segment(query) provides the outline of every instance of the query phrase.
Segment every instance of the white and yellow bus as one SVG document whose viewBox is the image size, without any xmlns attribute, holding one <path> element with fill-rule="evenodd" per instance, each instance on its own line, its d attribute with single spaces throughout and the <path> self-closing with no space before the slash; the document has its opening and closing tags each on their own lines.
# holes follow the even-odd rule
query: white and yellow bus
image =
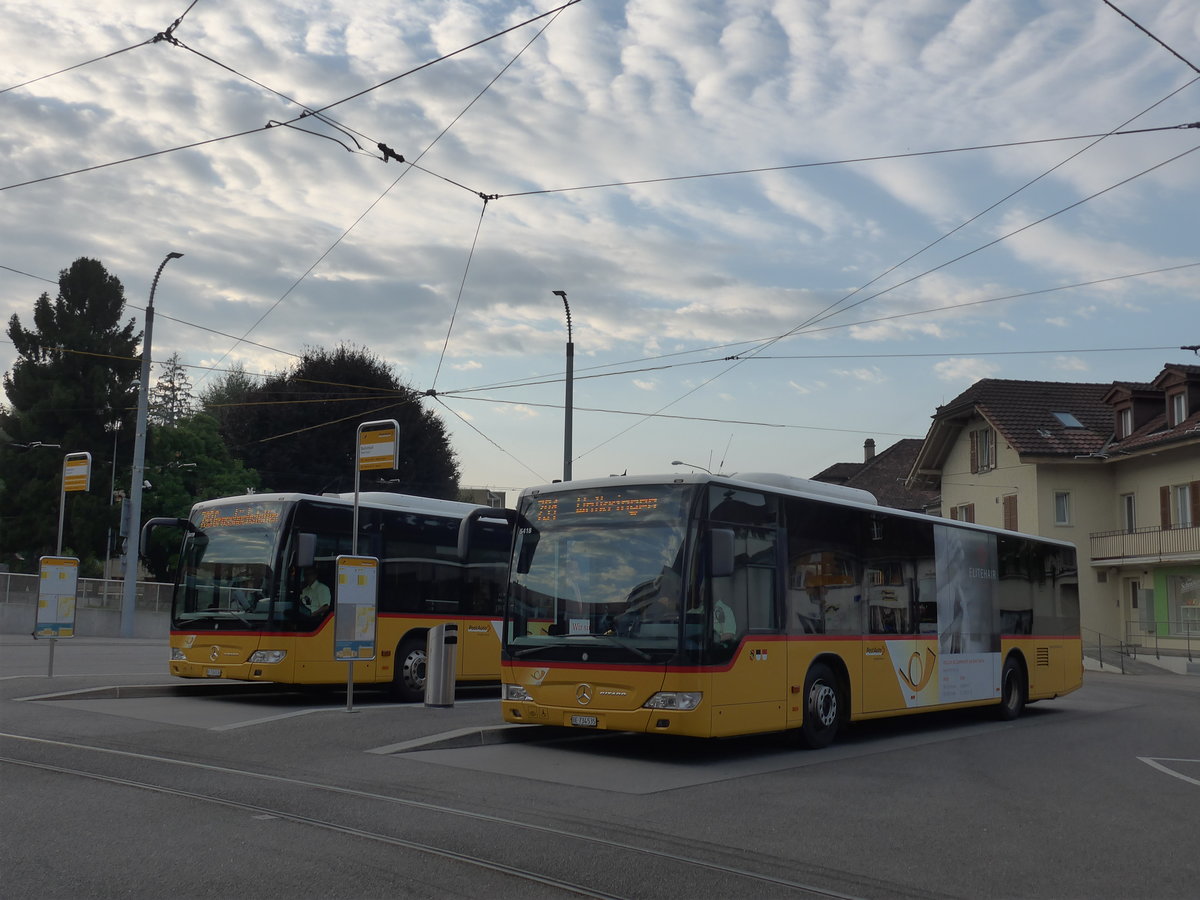
<svg viewBox="0 0 1200 900">
<path fill-rule="evenodd" d="M 456 677 L 462 681 L 497 681 L 499 676 L 499 631 L 512 532 L 512 511 L 392 493 L 369 492 L 359 494 L 359 540 L 353 541 L 353 495 L 256 494 L 197 503 L 186 520 L 152 519 L 144 528 L 143 547 L 155 528 L 172 525 L 184 528 L 170 627 L 170 673 L 183 678 L 220 678 L 302 685 L 345 684 L 347 660 L 335 658 L 332 592 L 338 555 L 375 556 L 379 561 L 375 660 L 354 661 L 353 683 L 386 685 L 397 699 L 410 701 L 422 698 L 426 676 L 426 640 L 429 629 L 442 624 L 457 625 Z"/>
<path fill-rule="evenodd" d="M 826 746 L 848 721 L 992 704 L 1003 718 L 1016 718 L 1027 702 L 1057 697 L 1081 687 L 1082 669 L 1076 553 L 1072 544 L 878 506 L 867 492 L 771 474 L 618 477 L 531 487 L 520 496 L 500 662 L 505 722 L 697 736 L 729 736 L 794 729 L 808 747 Z"/>
</svg>

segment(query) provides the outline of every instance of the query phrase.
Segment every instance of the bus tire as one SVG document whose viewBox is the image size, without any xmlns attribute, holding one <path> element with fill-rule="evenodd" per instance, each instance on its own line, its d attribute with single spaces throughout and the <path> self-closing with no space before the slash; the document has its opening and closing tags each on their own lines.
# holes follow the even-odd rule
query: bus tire
<svg viewBox="0 0 1200 900">
<path fill-rule="evenodd" d="M 1028 691 L 1024 669 L 1020 662 L 1015 655 L 1010 655 L 1006 660 L 1002 669 L 1001 682 L 1001 702 L 998 709 L 998 715 L 1001 720 L 1008 721 L 1017 719 L 1021 714 L 1028 700 Z"/>
<path fill-rule="evenodd" d="M 807 749 L 821 749 L 832 743 L 838 731 L 844 715 L 844 693 L 834 672 L 825 663 L 815 663 L 809 670 L 805 679 L 803 692 L 804 702 L 802 722 L 800 729 L 800 741 Z"/>
<path fill-rule="evenodd" d="M 392 699 L 402 702 L 414 702 L 423 700 L 427 673 L 426 644 L 422 638 L 410 635 L 402 641 L 396 652 L 391 690 Z"/>
</svg>

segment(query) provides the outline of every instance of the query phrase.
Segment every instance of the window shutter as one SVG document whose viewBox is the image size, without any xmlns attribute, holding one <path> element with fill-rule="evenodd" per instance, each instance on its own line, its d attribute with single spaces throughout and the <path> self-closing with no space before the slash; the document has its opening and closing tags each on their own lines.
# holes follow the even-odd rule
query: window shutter
<svg viewBox="0 0 1200 900">
<path fill-rule="evenodd" d="M 978 454 L 978 441 L 979 435 L 977 431 L 972 431 L 969 433 L 970 443 L 970 471 L 977 474 L 979 470 Z"/>
<path fill-rule="evenodd" d="M 1190 516 L 1189 520 L 1194 527 L 1200 525 L 1200 481 L 1194 481 L 1189 484 Z"/>
<path fill-rule="evenodd" d="M 949 511 L 950 513 L 950 517 L 953 521 L 958 519 L 958 508 L 952 506 Z"/>
<path fill-rule="evenodd" d="M 973 523 L 975 522 L 975 507 L 973 503 L 966 505 L 964 512 L 965 513 L 964 520 Z"/>
<path fill-rule="evenodd" d="M 1003 528 L 1010 530 L 1017 531 L 1017 495 L 1013 494 L 1004 496 L 1003 501 Z"/>
<path fill-rule="evenodd" d="M 1162 486 L 1160 489 L 1160 523 L 1162 531 L 1171 529 L 1171 513 L 1170 490 L 1170 486 Z"/>
</svg>

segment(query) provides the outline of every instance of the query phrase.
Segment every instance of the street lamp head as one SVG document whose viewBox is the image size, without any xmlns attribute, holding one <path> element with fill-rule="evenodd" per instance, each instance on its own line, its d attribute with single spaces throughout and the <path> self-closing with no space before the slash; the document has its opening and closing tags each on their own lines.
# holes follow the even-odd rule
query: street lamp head
<svg viewBox="0 0 1200 900">
<path fill-rule="evenodd" d="M 553 290 L 552 292 L 553 294 L 562 298 L 565 300 L 567 296 L 565 290 Z"/>
<path fill-rule="evenodd" d="M 167 259 L 174 259 L 183 258 L 184 254 L 177 252 L 171 252 L 167 254 Z"/>
</svg>

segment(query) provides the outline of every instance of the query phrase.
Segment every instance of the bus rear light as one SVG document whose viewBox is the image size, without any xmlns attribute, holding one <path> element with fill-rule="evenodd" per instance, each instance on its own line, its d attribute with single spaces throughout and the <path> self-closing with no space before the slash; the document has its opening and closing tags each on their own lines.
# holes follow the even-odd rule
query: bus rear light
<svg viewBox="0 0 1200 900">
<path fill-rule="evenodd" d="M 658 692 L 644 704 L 644 708 L 653 709 L 676 710 L 692 710 L 698 707 L 702 699 L 702 692 Z"/>
<path fill-rule="evenodd" d="M 248 660 L 249 663 L 259 663 L 274 664 L 282 662 L 286 656 L 286 651 L 282 650 L 258 650 L 251 654 Z"/>
<path fill-rule="evenodd" d="M 520 685 L 507 683 L 503 685 L 503 699 L 508 701 L 527 702 L 533 699 L 524 687 Z"/>
</svg>

